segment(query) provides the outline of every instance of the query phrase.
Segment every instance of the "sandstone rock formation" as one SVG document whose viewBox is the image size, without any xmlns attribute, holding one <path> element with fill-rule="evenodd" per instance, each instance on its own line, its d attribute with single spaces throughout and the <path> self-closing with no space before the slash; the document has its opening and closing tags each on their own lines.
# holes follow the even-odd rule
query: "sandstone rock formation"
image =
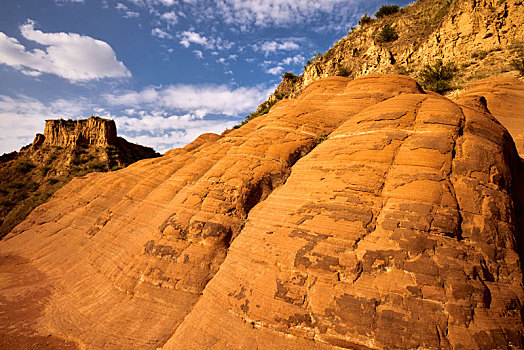
<svg viewBox="0 0 524 350">
<path fill-rule="evenodd" d="M 115 144 L 117 139 L 116 126 L 114 121 L 96 117 L 92 117 L 84 120 L 47 120 L 45 125 L 43 145 L 72 148 L 79 144 L 87 144 L 100 147 L 104 147 Z"/>
<path fill-rule="evenodd" d="M 518 111 L 524 111 L 524 82 L 515 78 L 498 77 L 481 80 L 471 84 L 468 88 L 466 92 L 460 95 L 460 100 L 469 99 L 472 97 L 483 97 L 486 101 L 486 107 L 496 118 L 510 133 L 514 140 L 519 154 L 524 158 L 524 121 L 522 118 L 523 113 Z"/>
<path fill-rule="evenodd" d="M 90 349 L 153 348 L 180 349 L 281 348 L 356 349 L 427 348 L 493 348 L 500 345 L 522 347 L 522 275 L 517 243 L 522 240 L 519 188 L 521 164 L 510 136 L 489 112 L 482 98 L 472 96 L 456 103 L 435 94 L 426 94 L 415 81 L 405 76 L 373 75 L 354 80 L 334 76 L 312 83 L 298 98 L 277 103 L 269 113 L 223 135 L 205 134 L 186 147 L 167 152 L 163 157 L 141 161 L 114 173 L 94 173 L 70 182 L 14 229 L 0 245 L 0 331 L 2 346 L 44 346 L 47 335 L 50 349 L 75 346 Z"/>
<path fill-rule="evenodd" d="M 159 156 L 153 149 L 130 143 L 117 135 L 114 121 L 97 117 L 93 117 L 83 120 L 47 120 L 44 134 L 37 134 L 32 144 L 24 147 L 20 151 L 2 155 L 0 159 L 0 194 L 3 198 L 0 202 L 0 239 L 21 221 L 37 206 L 47 201 L 52 194 L 75 176 L 81 176 L 94 171 L 102 171 L 115 170 L 126 166 L 141 159 Z"/>
</svg>

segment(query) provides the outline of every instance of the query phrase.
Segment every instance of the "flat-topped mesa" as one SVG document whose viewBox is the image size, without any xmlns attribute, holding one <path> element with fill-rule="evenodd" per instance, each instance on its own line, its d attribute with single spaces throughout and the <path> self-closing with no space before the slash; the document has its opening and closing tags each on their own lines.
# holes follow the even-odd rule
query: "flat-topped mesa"
<svg viewBox="0 0 524 350">
<path fill-rule="evenodd" d="M 68 148 L 72 148 L 78 144 L 100 147 L 104 147 L 115 144 L 117 139 L 116 126 L 114 121 L 93 116 L 88 119 L 82 120 L 46 120 L 43 145 L 48 146 L 58 146 Z"/>
</svg>

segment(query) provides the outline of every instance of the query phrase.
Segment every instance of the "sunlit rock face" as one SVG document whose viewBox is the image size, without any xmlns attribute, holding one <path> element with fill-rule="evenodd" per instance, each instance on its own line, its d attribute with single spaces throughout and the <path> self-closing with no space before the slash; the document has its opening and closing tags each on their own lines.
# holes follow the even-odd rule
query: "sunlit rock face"
<svg viewBox="0 0 524 350">
<path fill-rule="evenodd" d="M 395 75 L 372 75 L 354 80 L 333 76 L 311 83 L 298 98 L 277 103 L 269 113 L 223 135 L 205 134 L 184 148 L 173 150 L 158 158 L 140 161 L 118 172 L 92 174 L 76 179 L 57 192 L 49 202 L 39 207 L 0 244 L 0 344 L 40 345 L 47 340 L 52 348 L 226 349 L 237 348 L 296 349 L 492 348 L 504 343 L 521 348 L 523 328 L 521 316 L 523 293 L 519 249 L 521 238 L 522 166 L 511 137 L 489 111 L 490 98 L 477 95 L 453 101 L 434 94 L 426 94 L 412 78 Z"/>
</svg>

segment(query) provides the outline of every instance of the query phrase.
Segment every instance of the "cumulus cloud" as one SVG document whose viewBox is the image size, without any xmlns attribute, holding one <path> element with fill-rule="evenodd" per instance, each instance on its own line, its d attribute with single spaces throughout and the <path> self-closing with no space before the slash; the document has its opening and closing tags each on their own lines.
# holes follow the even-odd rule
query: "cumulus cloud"
<svg viewBox="0 0 524 350">
<path fill-rule="evenodd" d="M 209 50 L 226 50 L 231 49 L 234 45 L 234 43 L 221 38 L 217 38 L 207 37 L 199 33 L 191 31 L 184 31 L 179 34 L 180 44 L 187 48 L 192 44 L 200 45 Z"/>
<path fill-rule="evenodd" d="M 280 41 L 267 41 L 260 44 L 254 44 L 252 48 L 256 51 L 262 51 L 267 57 L 271 53 L 278 51 L 295 50 L 299 49 L 300 47 L 297 43 L 291 40 L 282 40 Z"/>
<path fill-rule="evenodd" d="M 275 75 L 278 75 L 283 72 L 284 68 L 280 66 L 276 66 L 271 68 L 270 68 L 266 70 L 267 73 Z"/>
<path fill-rule="evenodd" d="M 347 5 L 353 1 L 345 0 L 303 0 L 299 1 L 293 0 L 268 0 L 264 1 L 256 0 L 221 0 L 217 5 L 221 12 L 226 22 L 245 25 L 249 25 L 254 24 L 258 26 L 264 27 L 272 25 L 285 25 L 295 23 L 300 23 L 307 19 L 314 17 L 320 17 L 328 13 L 333 13 L 336 8 L 341 5 Z"/>
<path fill-rule="evenodd" d="M 0 127 L 0 154 L 17 150 L 33 141 L 36 133 L 42 133 L 44 129 L 45 119 L 54 119 L 62 117 L 71 117 L 86 113 L 90 108 L 90 104 L 84 99 L 67 100 L 63 99 L 58 99 L 49 103 L 45 104 L 34 98 L 24 95 L 20 95 L 13 97 L 4 95 L 0 95 L 0 119 L 2 127 Z"/>
<path fill-rule="evenodd" d="M 162 88 L 148 87 L 139 92 L 133 91 L 127 91 L 117 94 L 109 94 L 105 95 L 105 100 L 111 105 L 115 106 L 138 107 L 148 106 L 183 111 L 192 111 L 197 115 L 215 114 L 236 115 L 249 111 L 263 101 L 268 96 L 272 89 L 257 87 L 245 88 L 247 87 L 230 88 L 224 85 L 202 85 L 198 86 L 190 85 L 174 85 Z"/>
<path fill-rule="evenodd" d="M 178 19 L 178 18 L 174 11 L 169 11 L 171 12 L 166 12 L 164 13 L 160 16 L 162 20 L 163 20 L 169 25 L 174 25 L 177 23 Z"/>
<path fill-rule="evenodd" d="M 180 42 L 183 46 L 187 48 L 192 44 L 196 44 L 201 45 L 209 49 L 213 49 L 214 47 L 214 43 L 213 41 L 198 33 L 189 31 L 185 31 L 181 33 L 180 38 Z"/>
<path fill-rule="evenodd" d="M 32 142 L 35 134 L 43 131 L 46 119 L 52 119 L 76 117 L 87 117 L 93 114 L 112 119 L 117 123 L 118 134 L 131 141 L 150 146 L 161 152 L 187 144 L 203 133 L 208 132 L 220 133 L 238 123 L 243 117 L 253 110 L 274 90 L 276 86 L 230 87 L 223 85 L 173 85 L 164 87 L 149 87 L 139 91 L 122 91 L 89 98 L 58 99 L 45 102 L 23 95 L 12 96 L 0 95 L 0 154 L 16 150 Z"/>
<path fill-rule="evenodd" d="M 209 118 L 203 119 L 197 116 L 191 114 L 160 116 L 162 115 L 147 114 L 136 117 L 129 116 L 115 117 L 114 119 L 117 126 L 117 130 L 126 137 L 129 141 L 150 146 L 162 153 L 168 150 L 186 145 L 195 139 L 201 134 L 210 132 L 219 134 L 226 129 L 238 124 L 238 120 L 227 118 Z"/>
<path fill-rule="evenodd" d="M 137 18 L 139 17 L 139 13 L 131 10 L 125 5 L 121 3 L 116 3 L 118 4 L 114 7 L 118 10 L 123 13 L 123 17 L 126 18 Z"/>
<path fill-rule="evenodd" d="M 288 65 L 303 65 L 306 60 L 305 59 L 302 55 L 301 56 L 300 54 L 293 57 L 288 57 L 283 60 L 282 61 L 283 64 Z"/>
<path fill-rule="evenodd" d="M 35 30 L 33 20 L 28 20 L 20 29 L 22 36 L 26 39 L 45 46 L 45 50 L 37 49 L 29 51 L 15 38 L 9 37 L 0 31 L 0 63 L 8 65 L 27 75 L 36 76 L 45 73 L 54 74 L 74 82 L 78 82 L 106 78 L 131 77 L 130 73 L 123 63 L 117 60 L 115 52 L 107 43 L 93 38 L 73 33 L 45 33 L 39 30 Z"/>
<path fill-rule="evenodd" d="M 153 28 L 151 32 L 152 35 L 161 39 L 171 39 L 172 37 L 172 35 L 165 31 L 159 28 Z"/>
</svg>

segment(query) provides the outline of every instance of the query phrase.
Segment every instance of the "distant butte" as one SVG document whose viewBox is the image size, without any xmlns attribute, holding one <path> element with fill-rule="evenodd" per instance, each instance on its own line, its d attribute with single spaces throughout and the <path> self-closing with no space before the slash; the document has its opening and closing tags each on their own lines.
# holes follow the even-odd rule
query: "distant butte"
<svg viewBox="0 0 524 350">
<path fill-rule="evenodd" d="M 332 76 L 312 83 L 297 98 L 278 102 L 269 112 L 224 135 L 204 134 L 186 147 L 168 152 L 161 158 L 142 160 L 118 172 L 88 174 L 65 185 L 46 203 L 37 208 L 0 243 L 0 345 L 10 348 L 177 349 L 356 349 L 428 348 L 460 349 L 523 348 L 523 294 L 521 261 L 523 226 L 523 166 L 510 135 L 493 115 L 523 117 L 523 100 L 504 105 L 505 93 L 522 89 L 521 81 L 487 80 L 463 93 L 455 102 L 434 93 L 426 93 L 412 78 L 398 75 L 370 75 L 355 80 Z"/>
<path fill-rule="evenodd" d="M 115 121 L 93 116 L 87 119 L 71 120 L 46 120 L 44 134 L 37 134 L 32 144 L 25 146 L 18 152 L 14 152 L 0 156 L 0 195 L 4 196 L 0 203 L 0 238 L 6 235 L 36 207 L 45 202 L 60 188 L 74 177 L 82 176 L 91 172 L 112 171 L 120 169 L 140 159 L 160 156 L 151 148 L 133 144 L 117 136 Z"/>
</svg>

